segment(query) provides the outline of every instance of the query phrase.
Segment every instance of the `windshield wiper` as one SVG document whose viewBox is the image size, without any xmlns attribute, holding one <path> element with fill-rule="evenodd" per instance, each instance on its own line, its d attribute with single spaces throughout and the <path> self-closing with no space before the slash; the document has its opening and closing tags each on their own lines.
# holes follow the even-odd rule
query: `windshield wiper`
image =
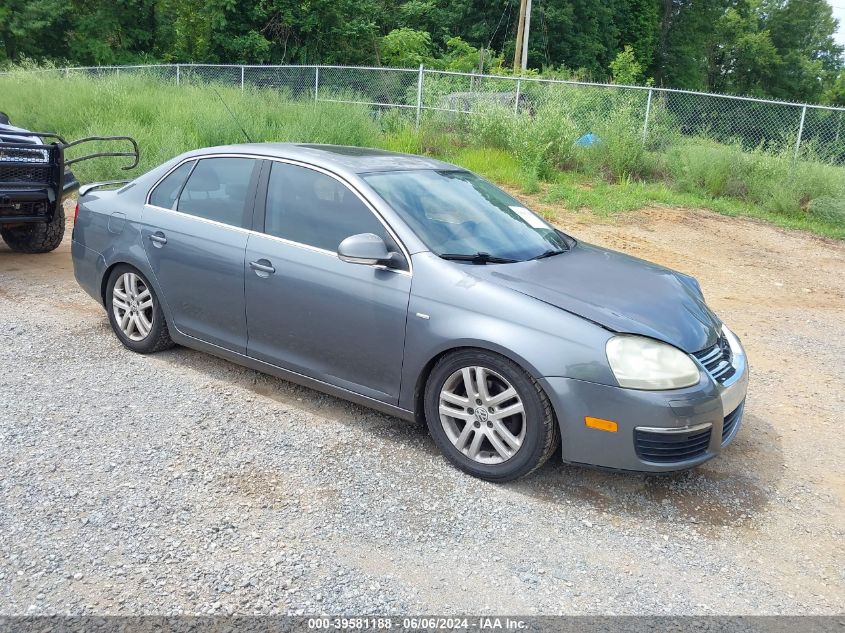
<svg viewBox="0 0 845 633">
<path fill-rule="evenodd" d="M 537 260 L 554 256 L 568 251 L 568 249 L 549 249 L 537 256 L 530 258 L 533 260 Z"/>
<path fill-rule="evenodd" d="M 440 254 L 439 257 L 446 260 L 461 261 L 465 261 L 477 264 L 487 264 L 514 263 L 518 260 L 493 256 L 485 252 L 478 252 L 474 254 L 454 254 L 450 253 L 444 254 Z"/>
</svg>

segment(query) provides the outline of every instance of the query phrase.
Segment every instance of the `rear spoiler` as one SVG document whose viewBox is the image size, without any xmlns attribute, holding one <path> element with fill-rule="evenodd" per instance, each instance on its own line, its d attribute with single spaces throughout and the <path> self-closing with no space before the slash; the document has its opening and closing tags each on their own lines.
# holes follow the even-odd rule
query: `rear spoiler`
<svg viewBox="0 0 845 633">
<path fill-rule="evenodd" d="M 85 195 L 94 190 L 102 187 L 118 185 L 123 185 L 132 182 L 129 180 L 115 180 L 111 181 L 106 181 L 91 183 L 80 187 L 78 193 L 79 197 L 85 196 Z"/>
</svg>

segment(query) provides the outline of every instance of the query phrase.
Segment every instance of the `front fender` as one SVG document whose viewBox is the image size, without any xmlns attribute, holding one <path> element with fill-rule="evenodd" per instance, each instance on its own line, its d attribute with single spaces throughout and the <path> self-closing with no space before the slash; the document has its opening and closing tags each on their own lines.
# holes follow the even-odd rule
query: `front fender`
<svg viewBox="0 0 845 633">
<path fill-rule="evenodd" d="M 408 315 L 400 404 L 404 408 L 414 410 L 417 381 L 432 360 L 447 350 L 464 347 L 477 347 L 498 353 L 514 361 L 536 378 L 561 376 L 610 385 L 617 384 L 608 365 L 604 352 L 606 343 L 613 333 L 594 323 L 518 292 L 479 279 L 472 275 L 472 265 L 447 263 L 428 252 L 414 255 L 414 273 Z"/>
</svg>

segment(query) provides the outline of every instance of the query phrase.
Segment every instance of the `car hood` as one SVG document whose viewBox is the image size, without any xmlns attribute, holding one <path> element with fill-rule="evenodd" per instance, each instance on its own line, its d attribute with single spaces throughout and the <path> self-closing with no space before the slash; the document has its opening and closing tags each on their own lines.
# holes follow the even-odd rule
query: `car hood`
<svg viewBox="0 0 845 633">
<path fill-rule="evenodd" d="M 488 282 L 501 285 L 590 320 L 616 332 L 640 334 L 664 341 L 689 352 L 699 351 L 715 343 L 721 328 L 721 321 L 706 305 L 696 280 L 684 274 L 617 252 L 582 243 L 562 254 L 538 260 L 502 265 L 473 266 L 473 273 Z"/>
<path fill-rule="evenodd" d="M 7 142 L 17 142 L 28 143 L 43 144 L 41 138 L 36 136 L 28 136 L 6 135 L 4 138 L 3 132 L 30 132 L 28 130 L 11 125 L 0 124 L 0 137 L 3 137 L 3 140 Z"/>
</svg>

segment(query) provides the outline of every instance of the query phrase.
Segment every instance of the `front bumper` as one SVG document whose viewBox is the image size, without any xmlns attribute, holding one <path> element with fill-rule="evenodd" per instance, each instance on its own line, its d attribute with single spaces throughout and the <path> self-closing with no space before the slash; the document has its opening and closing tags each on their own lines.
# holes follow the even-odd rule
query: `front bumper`
<svg viewBox="0 0 845 633">
<path fill-rule="evenodd" d="M 555 409 L 562 435 L 562 453 L 564 461 L 622 470 L 654 472 L 667 472 L 688 469 L 713 458 L 733 440 L 740 426 L 749 377 L 746 355 L 742 353 L 734 358 L 735 374 L 723 384 L 716 383 L 702 367 L 700 383 L 690 388 L 667 391 L 639 391 L 563 377 L 546 377 L 541 382 Z M 617 432 L 609 432 L 585 426 L 587 416 L 617 422 Z"/>
</svg>

